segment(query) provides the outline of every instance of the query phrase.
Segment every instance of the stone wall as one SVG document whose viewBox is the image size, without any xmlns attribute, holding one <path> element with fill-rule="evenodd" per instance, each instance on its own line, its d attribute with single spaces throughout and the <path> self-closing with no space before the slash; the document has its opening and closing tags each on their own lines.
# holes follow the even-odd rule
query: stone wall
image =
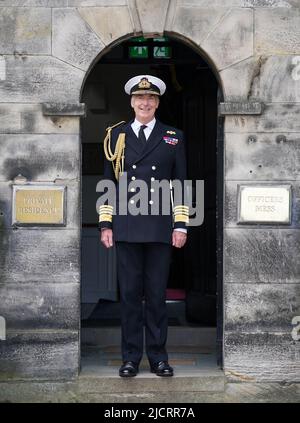
<svg viewBox="0 0 300 423">
<path fill-rule="evenodd" d="M 39 0 L 1 0 L 0 5 L 0 296 L 0 315 L 7 319 L 7 340 L 0 342 L 0 379 L 70 379 L 78 374 L 79 353 L 80 285 L 80 150 L 79 115 L 61 112 L 60 103 L 78 105 L 84 82 L 101 51 L 133 35 L 170 34 L 196 48 L 212 66 L 221 85 L 225 101 L 264 102 L 263 114 L 255 116 L 226 116 L 225 121 L 224 294 L 224 370 L 230 379 L 299 381 L 299 341 L 292 340 L 292 318 L 299 314 L 299 271 L 298 256 L 300 240 L 299 222 L 300 62 L 300 4 L 298 0 Z M 63 184 L 67 186 L 67 225 L 62 228 L 11 228 L 12 181 L 19 173 L 31 181 Z M 238 183 L 275 182 L 291 183 L 293 190 L 293 216 L 291 226 L 237 226 L 236 192 Z M 57 115 L 43 115 L 42 103 L 57 103 Z"/>
</svg>

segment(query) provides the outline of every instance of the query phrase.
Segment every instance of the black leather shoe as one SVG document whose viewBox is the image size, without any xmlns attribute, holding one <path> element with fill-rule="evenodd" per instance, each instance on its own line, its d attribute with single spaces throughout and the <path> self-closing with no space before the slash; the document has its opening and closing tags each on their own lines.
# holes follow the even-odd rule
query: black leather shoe
<svg viewBox="0 0 300 423">
<path fill-rule="evenodd" d="M 156 373 L 157 376 L 168 377 L 173 376 L 173 368 L 169 365 L 167 361 L 160 361 L 160 362 L 152 364 L 151 365 L 151 371 L 152 373 Z"/>
<path fill-rule="evenodd" d="M 127 361 L 123 363 L 119 370 L 119 376 L 124 377 L 133 377 L 137 375 L 138 371 L 138 364 L 135 363 L 131 361 Z"/>
</svg>

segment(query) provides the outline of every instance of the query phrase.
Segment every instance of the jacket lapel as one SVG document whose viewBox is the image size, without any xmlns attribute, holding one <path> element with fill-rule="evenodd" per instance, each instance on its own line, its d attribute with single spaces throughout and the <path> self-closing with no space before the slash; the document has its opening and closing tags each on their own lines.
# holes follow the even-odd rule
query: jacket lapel
<svg viewBox="0 0 300 423">
<path fill-rule="evenodd" d="M 136 161 L 140 161 L 141 160 L 147 155 L 160 143 L 163 136 L 164 130 L 164 128 L 162 124 L 161 124 L 157 119 L 154 127 L 148 139 L 145 147 L 144 147 Z"/>
<path fill-rule="evenodd" d="M 126 145 L 130 146 L 139 156 L 141 153 L 142 149 L 138 139 L 135 134 L 131 127 L 133 120 L 131 120 L 131 121 L 126 124 L 125 123 L 124 130 L 121 132 L 125 132 L 127 136 L 126 135 L 125 141 L 125 145 L 128 146 Z"/>
</svg>

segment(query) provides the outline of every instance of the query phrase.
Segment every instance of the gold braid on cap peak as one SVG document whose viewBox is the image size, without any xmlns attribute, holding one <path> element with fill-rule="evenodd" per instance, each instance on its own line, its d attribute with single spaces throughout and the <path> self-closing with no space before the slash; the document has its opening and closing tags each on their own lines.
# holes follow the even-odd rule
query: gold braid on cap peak
<svg viewBox="0 0 300 423">
<path fill-rule="evenodd" d="M 106 129 L 107 133 L 103 143 L 105 156 L 108 161 L 111 161 L 116 179 L 117 180 L 119 179 L 119 175 L 122 176 L 124 169 L 124 161 L 125 155 L 124 157 L 125 143 L 125 133 L 120 133 L 117 140 L 115 150 L 112 154 L 111 147 L 111 133 L 112 129 L 126 122 L 122 121 Z"/>
</svg>

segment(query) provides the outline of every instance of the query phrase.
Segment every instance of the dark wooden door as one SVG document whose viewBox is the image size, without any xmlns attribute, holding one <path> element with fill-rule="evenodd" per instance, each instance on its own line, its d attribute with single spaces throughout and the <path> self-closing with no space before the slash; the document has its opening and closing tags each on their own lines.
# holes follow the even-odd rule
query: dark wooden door
<svg viewBox="0 0 300 423">
<path fill-rule="evenodd" d="M 186 68 L 185 77 L 179 70 L 176 74 L 181 75 L 180 111 L 182 118 L 181 126 L 185 133 L 186 141 L 188 172 L 188 179 L 194 180 L 204 180 L 204 221 L 201 226 L 189 228 L 188 241 L 186 247 L 182 250 L 173 250 L 173 261 L 170 276 L 169 287 L 184 288 L 186 292 L 186 303 L 187 317 L 189 321 L 205 325 L 216 325 L 217 261 L 217 222 L 216 218 L 217 212 L 216 206 L 217 200 L 217 98 L 218 84 L 210 68 L 200 67 L 190 71 Z"/>
</svg>

